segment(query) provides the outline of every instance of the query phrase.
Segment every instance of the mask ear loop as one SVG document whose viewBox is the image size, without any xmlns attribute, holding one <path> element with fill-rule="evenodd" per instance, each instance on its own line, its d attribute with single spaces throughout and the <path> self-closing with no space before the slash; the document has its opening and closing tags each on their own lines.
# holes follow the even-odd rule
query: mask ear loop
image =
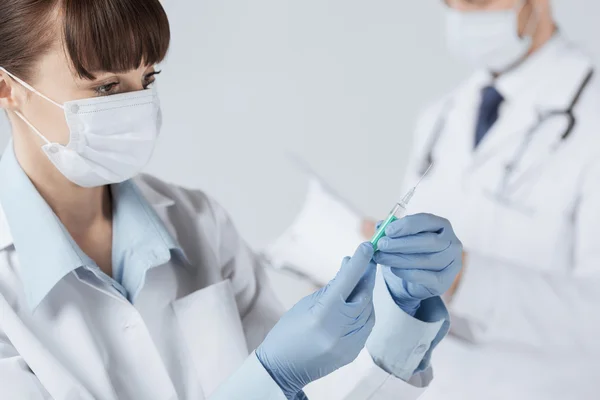
<svg viewBox="0 0 600 400">
<path fill-rule="evenodd" d="M 30 85 L 24 81 L 14 75 L 8 71 L 3 67 L 0 67 L 0 70 L 4 71 L 4 72 L 17 82 L 30 91 L 34 93 L 53 104 L 62 109 L 64 109 L 64 106 L 51 99 L 38 91 Z"/>
<path fill-rule="evenodd" d="M 33 130 L 47 145 L 51 145 L 52 143 L 41 134 L 39 130 L 24 117 L 19 111 L 15 111 L 15 114 Z"/>
<path fill-rule="evenodd" d="M 64 110 L 64 106 L 56 102 L 38 91 L 30 85 L 24 81 L 14 75 L 8 71 L 3 67 L 0 66 L 0 70 L 3 71 L 13 79 L 27 89 L 32 92 Z M 24 117 L 20 111 L 14 111 L 16 115 L 32 129 L 47 145 L 51 145 L 51 142 L 44 137 L 39 130 Z"/>
</svg>

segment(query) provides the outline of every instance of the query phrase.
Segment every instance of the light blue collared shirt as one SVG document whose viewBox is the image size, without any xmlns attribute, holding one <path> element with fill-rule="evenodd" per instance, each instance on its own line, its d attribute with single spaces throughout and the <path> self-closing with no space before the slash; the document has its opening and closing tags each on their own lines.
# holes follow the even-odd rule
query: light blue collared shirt
<svg viewBox="0 0 600 400">
<path fill-rule="evenodd" d="M 143 286 L 147 271 L 170 261 L 173 252 L 183 264 L 187 261 L 182 250 L 133 182 L 128 181 L 110 186 L 113 203 L 113 229 L 112 256 L 113 278 L 102 272 L 95 262 L 80 249 L 62 223 L 39 193 L 20 166 L 11 142 L 0 160 L 0 200 L 10 227 L 14 245 L 20 259 L 22 281 L 29 306 L 34 310 L 60 280 L 68 274 L 75 271 L 80 279 L 89 279 L 89 272 L 102 281 L 112 286 L 130 301 L 134 300 Z"/>
</svg>

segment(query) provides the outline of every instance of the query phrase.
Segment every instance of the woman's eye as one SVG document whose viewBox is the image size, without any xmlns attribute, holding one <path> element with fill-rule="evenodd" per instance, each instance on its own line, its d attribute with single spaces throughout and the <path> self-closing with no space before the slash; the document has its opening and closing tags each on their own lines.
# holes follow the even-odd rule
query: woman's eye
<svg viewBox="0 0 600 400">
<path fill-rule="evenodd" d="M 110 95 L 115 87 L 119 84 L 115 83 L 111 83 L 109 84 L 103 85 L 96 88 L 95 91 L 98 95 Z"/>
<path fill-rule="evenodd" d="M 152 86 L 152 85 L 156 80 L 156 76 L 160 74 L 162 72 L 160 71 L 156 71 L 149 74 L 144 77 L 144 84 L 143 84 L 146 89 Z"/>
<path fill-rule="evenodd" d="M 154 78 L 147 80 L 144 82 L 144 88 L 147 88 L 145 89 L 152 87 L 153 83 L 157 80 Z"/>
</svg>

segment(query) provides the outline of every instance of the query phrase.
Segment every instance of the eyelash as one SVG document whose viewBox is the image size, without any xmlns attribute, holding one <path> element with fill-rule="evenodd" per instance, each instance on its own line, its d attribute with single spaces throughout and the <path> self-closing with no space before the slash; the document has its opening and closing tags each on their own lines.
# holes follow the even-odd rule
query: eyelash
<svg viewBox="0 0 600 400">
<path fill-rule="evenodd" d="M 118 82 L 114 82 L 112 83 L 106 84 L 95 88 L 94 91 L 98 96 L 107 96 L 113 94 L 112 91 L 117 85 L 118 87 Z M 144 77 L 144 89 L 146 89 L 156 80 L 155 76 L 160 74 L 163 71 L 155 71 L 148 74 Z"/>
</svg>

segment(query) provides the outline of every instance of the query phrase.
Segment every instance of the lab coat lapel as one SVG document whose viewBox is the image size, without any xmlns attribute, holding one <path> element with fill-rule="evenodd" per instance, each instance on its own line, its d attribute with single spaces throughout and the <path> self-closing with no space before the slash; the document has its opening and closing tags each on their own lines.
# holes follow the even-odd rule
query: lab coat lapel
<svg viewBox="0 0 600 400">
<path fill-rule="evenodd" d="M 500 117 L 477 148 L 474 150 L 471 164 L 469 168 L 469 172 L 476 172 L 487 163 L 501 154 L 504 150 L 514 148 L 514 144 L 523 138 L 526 133 L 534 127 L 538 118 L 531 105 L 518 104 L 513 106 L 509 106 L 502 109 Z"/>
<path fill-rule="evenodd" d="M 208 398 L 244 361 L 249 356 L 242 324 L 230 280 L 225 280 L 197 291 L 174 302 L 173 307 L 191 357 L 194 363 L 204 394 Z"/>
<path fill-rule="evenodd" d="M 467 181 L 483 166 L 503 148 L 508 146 L 521 136 L 536 120 L 536 114 L 532 111 L 532 107 L 515 107 L 504 105 L 500 110 L 500 117 L 477 148 L 474 148 L 475 132 L 481 98 L 481 91 L 483 87 L 492 84 L 492 77 L 484 71 L 479 71 L 466 86 L 458 90 L 454 96 L 454 105 L 448 113 L 443 132 L 440 138 L 439 146 L 436 146 L 435 151 L 451 151 L 453 154 L 433 155 L 437 159 L 450 157 L 459 164 Z"/>
<path fill-rule="evenodd" d="M 575 59 L 564 64 L 560 70 L 553 70 L 548 73 L 546 79 L 550 84 L 545 89 L 538 92 L 533 109 L 535 116 L 530 128 L 515 139 L 520 147 L 524 140 L 528 141 L 527 145 L 520 158 L 510 153 L 510 158 L 507 162 L 507 167 L 512 169 L 507 182 L 507 196 L 520 187 L 522 183 L 535 176 L 561 147 L 563 136 L 569 125 L 569 118 L 566 113 L 577 93 L 585 82 L 592 68 L 591 64 L 584 60 Z M 524 135 L 528 135 L 533 128 L 535 128 L 529 139 Z M 551 117 L 545 117 L 550 113 L 558 113 Z M 515 165 L 511 163 L 514 159 L 518 159 Z M 521 151 L 517 148 L 517 152 Z"/>
<path fill-rule="evenodd" d="M 3 209 L 0 204 L 0 251 L 12 245 L 13 241 L 7 221 Z"/>
<path fill-rule="evenodd" d="M 516 150 L 509 155 L 505 163 L 505 168 L 508 175 L 504 195 L 510 195 L 522 185 L 527 179 L 535 176 L 552 157 L 554 151 L 558 149 L 561 140 L 560 138 L 567 128 L 568 124 L 568 118 L 562 115 L 545 120 L 541 120 L 535 123 L 535 131 L 532 132 L 529 137 L 520 137 L 516 139 L 519 144 Z M 523 135 L 529 135 L 528 131 Z M 517 157 L 516 154 L 522 154 Z"/>
<path fill-rule="evenodd" d="M 472 162 L 474 155 L 473 149 L 477 117 L 478 113 L 478 107 L 481 100 L 480 89 L 487 84 L 489 79 L 485 73 L 479 73 L 465 87 L 458 90 L 454 97 L 454 104 L 447 114 L 444 128 L 440 138 L 440 144 L 434 148 L 434 159 L 439 160 L 452 159 L 452 164 L 457 166 L 458 170 L 468 169 Z M 444 154 L 436 154 L 439 152 Z"/>
<path fill-rule="evenodd" d="M 514 146 L 525 133 L 536 122 L 537 117 L 531 105 L 525 107 L 521 105 L 517 107 L 506 105 L 500 111 L 500 117 L 477 148 L 474 148 L 475 126 L 478 116 L 479 105 L 481 100 L 481 88 L 491 83 L 482 74 L 474 80 L 472 85 L 457 96 L 458 101 L 448 117 L 447 127 L 441 140 L 441 145 L 435 150 L 446 151 L 450 149 L 456 154 L 440 156 L 437 158 L 446 158 L 451 157 L 455 163 L 459 163 L 462 176 L 463 191 L 474 183 L 473 179 L 489 170 L 485 168 L 492 160 L 509 151 L 509 147 Z"/>
<path fill-rule="evenodd" d="M 11 343 L 23 359 L 27 361 L 27 365 L 40 381 L 52 397 L 58 399 L 72 399 L 93 400 L 93 397 L 75 377 L 64 368 L 62 364 L 55 359 L 44 343 L 37 339 L 36 335 L 24 326 L 20 318 L 2 296 L 0 296 L 0 326 L 2 326 L 6 336 L 11 338 Z M 116 395 L 109 400 L 116 400 Z"/>
<path fill-rule="evenodd" d="M 540 121 L 542 116 L 549 112 L 564 111 L 569 107 L 586 77 L 592 68 L 590 61 L 585 57 L 571 49 L 564 43 L 558 42 L 555 53 L 544 56 L 550 59 L 544 63 L 544 69 L 540 71 L 528 66 L 525 74 L 531 85 L 502 106 L 499 119 L 475 151 L 467 173 L 472 175 L 477 173 L 481 168 L 499 157 L 504 167 L 512 168 L 508 186 L 534 174 L 549 160 L 568 124 L 568 120 L 564 115 Z M 519 158 L 517 165 L 511 165 L 526 137 L 532 131 L 531 140 Z"/>
</svg>

